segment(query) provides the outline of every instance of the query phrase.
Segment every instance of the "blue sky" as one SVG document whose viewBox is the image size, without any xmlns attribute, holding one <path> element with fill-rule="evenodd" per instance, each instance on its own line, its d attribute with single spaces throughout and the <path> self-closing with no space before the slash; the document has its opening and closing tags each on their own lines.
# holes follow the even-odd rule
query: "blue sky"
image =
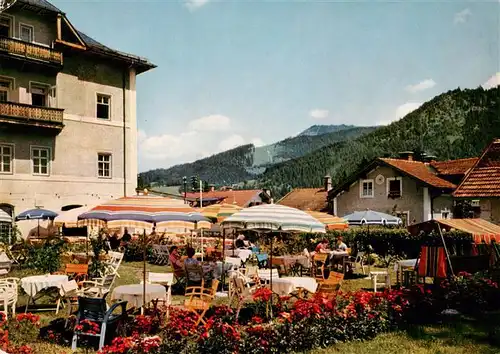
<svg viewBox="0 0 500 354">
<path fill-rule="evenodd" d="M 437 94 L 457 87 L 470 88 L 497 83 L 500 77 L 499 41 L 500 33 L 500 2 L 412 2 L 256 1 L 217 1 L 203 0 L 179 1 L 85 1 L 53 0 L 54 4 L 67 13 L 70 20 L 77 28 L 105 44 L 114 48 L 146 57 L 159 66 L 156 70 L 138 76 L 137 86 L 140 171 L 191 161 L 245 143 L 268 144 L 296 134 L 313 124 L 348 124 L 363 125 L 386 124 L 402 116 Z"/>
</svg>

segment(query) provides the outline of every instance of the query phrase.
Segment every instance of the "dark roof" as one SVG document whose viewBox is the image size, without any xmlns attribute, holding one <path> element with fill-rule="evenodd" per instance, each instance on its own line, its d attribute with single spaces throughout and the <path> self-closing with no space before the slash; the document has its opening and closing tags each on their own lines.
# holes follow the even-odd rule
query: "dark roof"
<svg viewBox="0 0 500 354">
<path fill-rule="evenodd" d="M 431 171 L 428 165 L 419 161 L 412 161 L 400 159 L 384 158 L 377 158 L 360 170 L 350 176 L 346 182 L 333 188 L 328 194 L 331 198 L 337 195 L 341 192 L 347 189 L 350 185 L 358 180 L 360 175 L 368 173 L 377 166 L 383 165 L 397 170 L 419 181 L 428 186 L 443 189 L 452 189 L 456 188 L 456 185 L 439 177 Z"/>
<path fill-rule="evenodd" d="M 18 0 L 18 3 L 22 3 L 30 5 L 45 10 L 49 11 L 63 14 L 63 12 L 55 6 L 49 2 L 45 0 Z"/>
<path fill-rule="evenodd" d="M 453 194 L 455 197 L 470 198 L 486 198 L 491 197 L 496 198 L 500 197 L 500 139 L 495 139 L 485 150 L 474 166 L 469 171 Z"/>
<path fill-rule="evenodd" d="M 148 59 L 141 57 L 116 50 L 106 46 L 85 34 L 77 30 L 78 34 L 85 43 L 88 48 L 91 51 L 95 53 L 113 57 L 120 60 L 125 61 L 133 65 L 137 68 L 137 74 L 147 71 L 156 67 L 156 65 L 152 64 Z M 26 4 L 37 8 L 61 14 L 64 16 L 66 15 L 59 9 L 46 0 L 18 0 L 18 3 Z"/>
</svg>

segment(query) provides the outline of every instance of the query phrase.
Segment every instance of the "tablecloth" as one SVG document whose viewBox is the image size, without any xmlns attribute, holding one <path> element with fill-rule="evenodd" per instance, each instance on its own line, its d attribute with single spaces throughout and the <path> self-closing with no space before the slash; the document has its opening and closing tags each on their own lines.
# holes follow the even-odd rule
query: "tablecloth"
<svg viewBox="0 0 500 354">
<path fill-rule="evenodd" d="M 308 291 L 313 293 L 316 292 L 317 287 L 317 283 L 314 278 L 306 277 L 285 277 L 281 278 L 274 278 L 272 281 L 272 291 L 282 296 L 287 295 L 295 291 L 299 288 L 303 288 Z"/>
<path fill-rule="evenodd" d="M 129 306 L 130 305 L 138 308 L 143 306 L 143 284 L 134 284 L 128 285 L 119 286 L 114 289 L 112 293 L 111 300 L 120 300 L 127 301 Z M 146 297 L 145 302 L 148 303 L 156 299 L 167 300 L 167 293 L 165 288 L 163 285 L 151 284 L 146 284 Z"/>
<path fill-rule="evenodd" d="M 310 268 L 311 264 L 310 265 L 310 261 L 306 256 L 302 255 L 297 255 L 299 256 L 282 256 L 274 257 L 272 258 L 283 259 L 286 267 L 289 267 L 294 265 L 297 263 L 301 265 L 305 268 Z"/>
<path fill-rule="evenodd" d="M 408 260 L 403 260 L 395 262 L 394 267 L 394 271 L 398 272 L 400 269 L 407 268 L 415 267 L 417 262 L 417 259 L 410 259 Z"/>
<path fill-rule="evenodd" d="M 68 275 L 40 275 L 38 276 L 32 276 L 26 277 L 21 279 L 21 287 L 29 296 L 33 297 L 37 293 L 44 289 L 51 287 L 56 287 L 60 288 L 61 284 L 62 284 L 68 281 Z"/>
<path fill-rule="evenodd" d="M 171 285 L 173 281 L 174 275 L 173 273 L 156 273 L 150 272 L 148 276 L 148 278 L 149 282 L 154 283 L 159 283 Z"/>
<path fill-rule="evenodd" d="M 238 257 L 239 258 L 244 262 L 246 262 L 248 258 L 252 255 L 252 251 L 251 250 L 243 249 L 234 249 L 234 250 L 225 250 L 224 254 L 229 257 L 233 257 L 233 251 L 234 251 L 234 257 Z"/>
</svg>

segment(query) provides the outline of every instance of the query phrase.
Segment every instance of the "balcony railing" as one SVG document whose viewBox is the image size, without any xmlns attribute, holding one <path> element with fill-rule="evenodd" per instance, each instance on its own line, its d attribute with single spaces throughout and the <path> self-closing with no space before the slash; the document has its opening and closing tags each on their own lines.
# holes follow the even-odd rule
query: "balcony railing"
<svg viewBox="0 0 500 354">
<path fill-rule="evenodd" d="M 61 65 L 63 64 L 63 58 L 62 53 L 53 49 L 45 47 L 40 45 L 34 44 L 11 38 L 4 37 L 0 37 L 0 51 L 5 52 L 26 58 L 31 59 L 49 62 L 52 64 Z"/>
<path fill-rule="evenodd" d="M 63 109 L 56 108 L 42 107 L 10 102 L 0 102 L 0 117 L 13 118 L 22 122 L 28 123 L 32 121 L 36 121 L 42 123 L 53 126 L 63 126 Z"/>
</svg>

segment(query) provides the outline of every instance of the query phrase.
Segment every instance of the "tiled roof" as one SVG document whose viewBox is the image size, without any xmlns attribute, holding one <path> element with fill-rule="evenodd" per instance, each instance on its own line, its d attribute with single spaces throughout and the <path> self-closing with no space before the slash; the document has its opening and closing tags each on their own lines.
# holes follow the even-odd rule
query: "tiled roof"
<svg viewBox="0 0 500 354">
<path fill-rule="evenodd" d="M 495 139 L 485 150 L 477 162 L 466 175 L 461 183 L 454 193 L 454 197 L 476 198 L 500 197 L 500 139 Z"/>
<path fill-rule="evenodd" d="M 19 3 L 23 3 L 32 6 L 34 6 L 41 9 L 58 13 L 63 13 L 62 11 L 55 6 L 49 2 L 45 0 L 18 0 Z"/>
<path fill-rule="evenodd" d="M 418 161 L 411 161 L 399 159 L 385 158 L 379 158 L 378 160 L 424 183 L 433 187 L 440 188 L 453 189 L 457 187 L 454 184 L 439 177 L 431 171 L 428 165 L 422 162 Z"/>
<path fill-rule="evenodd" d="M 250 202 L 263 191 L 261 190 L 235 190 L 231 191 L 215 191 L 207 192 L 202 194 L 203 198 L 225 198 L 223 203 L 231 204 L 235 204 L 241 207 L 247 207 Z M 190 192 L 186 194 L 187 198 L 199 198 L 200 194 Z"/>
<path fill-rule="evenodd" d="M 293 190 L 287 194 L 280 200 L 276 203 L 286 206 L 291 207 L 302 210 L 321 211 L 325 209 L 327 202 L 327 195 L 326 191 L 322 188 L 298 188 Z"/>
<path fill-rule="evenodd" d="M 473 158 L 469 158 L 453 160 L 443 161 L 433 161 L 429 164 L 436 169 L 438 175 L 463 175 L 467 173 L 470 168 L 472 168 L 479 158 L 475 157 Z"/>
</svg>

